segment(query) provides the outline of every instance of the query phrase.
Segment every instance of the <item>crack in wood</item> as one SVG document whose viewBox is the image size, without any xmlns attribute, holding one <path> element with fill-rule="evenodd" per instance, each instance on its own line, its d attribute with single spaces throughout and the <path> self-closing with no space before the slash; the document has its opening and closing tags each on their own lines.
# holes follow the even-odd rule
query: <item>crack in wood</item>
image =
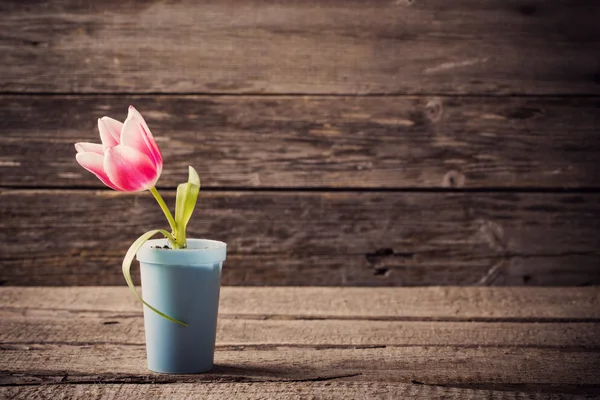
<svg viewBox="0 0 600 400">
<path fill-rule="evenodd" d="M 588 323 L 596 323 L 600 322 L 600 318 L 589 317 L 583 318 L 549 317 L 464 317 L 442 316 L 421 316 L 417 317 L 405 316 L 342 316 L 334 315 L 312 316 L 271 315 L 246 315 L 238 316 L 231 314 L 226 319 L 285 320 L 349 320 L 372 321 L 389 321 L 412 322 L 460 322 L 469 323 L 473 322 L 492 323 L 500 323 L 504 322 L 511 323 Z"/>
<path fill-rule="evenodd" d="M 218 319 L 255 320 L 299 320 L 303 321 L 320 320 L 346 320 L 371 321 L 427 322 L 461 322 L 468 323 L 472 322 L 495 323 L 500 323 L 504 322 L 511 323 L 600 323 L 600 318 L 591 317 L 579 318 L 555 317 L 471 317 L 449 316 L 378 316 L 358 315 L 354 316 L 332 315 L 299 315 L 277 314 L 230 314 L 219 314 Z M 133 312 L 126 314 L 117 314 L 108 310 L 104 310 L 82 309 L 78 310 L 58 308 L 24 308 L 0 307 L 0 312 L 5 312 L 27 317 L 29 311 L 38 312 L 46 312 L 51 314 L 53 312 L 65 312 L 69 314 L 93 314 L 98 317 L 110 318 L 111 320 L 120 319 L 143 318 L 143 312 Z"/>
<path fill-rule="evenodd" d="M 367 261 L 373 264 L 378 262 L 380 259 L 389 257 L 400 258 L 412 258 L 415 254 L 412 252 L 397 252 L 390 248 L 381 248 L 373 252 L 364 254 Z"/>
<path fill-rule="evenodd" d="M 547 194 L 600 194 L 600 186 L 560 187 L 509 187 L 493 186 L 471 187 L 415 187 L 411 186 L 401 187 L 378 187 L 342 186 L 338 187 L 320 186 L 298 186 L 294 187 L 274 186 L 208 186 L 203 191 L 208 192 L 242 192 L 291 193 L 295 192 L 304 193 L 414 193 L 454 194 L 471 193 L 496 194 L 528 194 L 532 193 Z M 68 192 L 87 192 L 92 191 L 104 194 L 113 194 L 111 190 L 100 187 L 83 185 L 71 186 L 56 186 L 36 185 L 35 187 L 22 185 L 5 184 L 0 186 L 0 191 L 13 192 L 33 193 L 50 191 L 55 193 Z M 176 191 L 176 187 L 168 185 L 163 186 L 164 191 Z"/>
<path fill-rule="evenodd" d="M 409 252 L 397 252 L 390 248 L 381 248 L 373 252 L 366 253 L 365 256 L 366 259 L 373 269 L 373 275 L 378 276 L 388 277 L 390 273 L 390 268 L 386 264 L 386 260 L 390 259 L 401 258 L 413 258 L 415 253 Z"/>
<path fill-rule="evenodd" d="M 468 256 L 468 260 L 489 260 L 519 258 L 554 258 L 578 256 L 600 256 L 600 252 L 592 250 L 586 251 L 565 251 L 553 253 L 548 252 L 530 253 L 525 253 L 509 251 L 499 254 L 493 254 L 482 256 Z M 411 258 L 418 255 L 425 257 L 430 253 L 424 251 L 418 252 L 396 252 L 388 255 L 377 252 L 388 251 L 391 249 L 383 248 L 385 249 L 379 249 L 374 252 L 360 253 L 347 252 L 346 255 L 350 256 L 365 257 L 370 263 L 374 263 L 381 259 L 388 257 L 393 258 Z M 243 253 L 233 252 L 227 255 L 249 258 L 251 257 L 258 258 L 266 256 L 284 256 L 290 254 L 286 252 L 265 252 Z M 0 256 L 0 262 L 6 262 L 17 261 L 21 258 L 13 257 Z M 56 256 L 45 256 L 41 255 L 36 257 L 37 260 L 53 259 Z M 113 258 L 117 260 L 121 259 L 121 256 L 116 255 L 104 257 L 108 259 Z"/>
<path fill-rule="evenodd" d="M 594 395 L 600 394 L 600 385 L 596 384 L 552 384 L 530 383 L 497 383 L 493 382 L 471 383 L 452 383 L 444 384 L 428 383 L 415 380 L 411 380 L 411 383 L 421 385 L 448 388 L 478 390 L 510 392 L 532 392 L 550 394 Z"/>
<path fill-rule="evenodd" d="M 600 256 L 600 252 L 591 250 L 589 251 L 568 251 L 553 253 L 548 253 L 542 252 L 534 254 L 514 252 L 509 251 L 505 252 L 495 255 L 487 255 L 483 257 L 476 257 L 478 256 L 469 257 L 470 260 L 509 260 L 515 258 L 536 258 L 534 259 L 553 258 L 569 257 L 578 256 Z"/>
<path fill-rule="evenodd" d="M 49 385 L 79 385 L 102 384 L 162 384 L 199 383 L 221 384 L 236 383 L 287 383 L 320 382 L 352 378 L 362 376 L 361 372 L 326 376 L 319 376 L 295 379 L 273 379 L 255 378 L 244 376 L 220 375 L 211 372 L 203 374 L 193 375 L 130 375 L 124 374 L 88 375 L 69 374 L 65 372 L 51 371 L 34 371 L 27 373 L 15 373 L 8 371 L 0 371 L 0 387 L 19 387 Z M 477 390 L 515 392 L 533 392 L 551 394 L 600 395 L 600 384 L 550 384 L 530 382 L 524 383 L 496 382 L 458 383 L 442 383 L 428 382 L 424 379 L 412 378 L 409 382 L 414 385 Z"/>
<path fill-rule="evenodd" d="M 239 344 L 215 345 L 215 351 L 271 351 L 281 349 L 293 349 L 326 350 L 335 349 L 342 350 L 361 350 L 386 348 L 389 345 L 372 344 L 313 344 L 279 343 L 269 343 L 263 344 L 260 343 L 256 344 Z M 79 341 L 23 341 L 21 342 L 6 342 L 0 343 L 0 350 L 45 350 L 51 347 L 68 346 L 81 347 L 104 346 L 118 346 L 145 347 L 145 343 L 112 342 L 108 341 L 89 341 L 85 342 Z M 417 345 L 392 345 L 388 347 L 412 347 Z"/>
<path fill-rule="evenodd" d="M 363 373 L 354 373 L 291 379 L 286 378 L 276 379 L 255 378 L 247 376 L 220 375 L 216 372 L 210 372 L 192 375 L 191 374 L 181 375 L 174 374 L 138 375 L 107 374 L 101 375 L 85 375 L 61 373 L 54 371 L 34 371 L 27 373 L 17 373 L 6 371 L 0 371 L 0 387 L 55 385 L 118 384 L 169 384 L 192 383 L 273 383 L 281 382 L 290 383 L 329 381 L 357 377 Z"/>
<path fill-rule="evenodd" d="M 506 261 L 500 261 L 492 266 L 484 275 L 477 284 L 479 285 L 488 286 L 492 285 L 502 273 L 503 268 L 506 266 Z"/>
<path fill-rule="evenodd" d="M 249 91 L 241 93 L 230 92 L 186 91 L 177 92 L 169 91 L 148 91 L 144 92 L 124 91 L 107 91 L 103 92 L 89 91 L 63 91 L 57 92 L 31 91 L 26 92 L 9 90 L 0 90 L 0 96 L 21 97 L 37 97 L 56 98 L 60 99 L 77 97 L 82 98 L 105 98 L 127 96 L 141 98 L 158 96 L 168 98 L 202 97 L 211 98 L 217 97 L 224 98 L 258 98 L 303 97 L 307 96 L 319 98 L 371 98 L 410 99 L 417 97 L 429 97 L 455 99 L 473 98 L 492 99 L 512 99 L 516 97 L 537 99 L 578 98 L 593 99 L 600 98 L 600 95 L 591 93 L 566 93 L 562 92 L 550 93 L 529 93 L 515 92 L 493 93 L 468 92 L 462 93 L 450 93 L 430 91 L 426 92 L 415 91 L 409 94 L 401 92 L 365 92 L 345 93 L 297 92 L 275 93 L 255 92 Z"/>
<path fill-rule="evenodd" d="M 270 343 L 266 344 L 240 344 L 216 345 L 214 350 L 218 352 L 235 351 L 271 351 L 297 349 L 320 351 L 325 350 L 365 350 L 395 348 L 441 348 L 464 349 L 536 349 L 553 350 L 561 352 L 575 352 L 600 353 L 600 346 L 579 346 L 519 344 L 495 344 L 427 343 L 388 344 L 384 345 L 376 344 L 363 344 L 359 345 L 349 344 L 307 344 L 285 343 Z M 0 344 L 0 350 L 44 351 L 54 347 L 72 347 L 87 348 L 95 346 L 116 346 L 145 347 L 144 343 L 109 342 L 103 341 L 90 342 L 44 341 L 25 341 L 21 342 L 4 342 Z"/>
<path fill-rule="evenodd" d="M 486 286 L 492 286 L 500 278 L 511 259 L 520 259 L 534 258 L 538 259 L 545 258 L 559 258 L 581 256 L 596 256 L 600 254 L 594 251 L 570 251 L 555 253 L 523 254 L 504 250 L 505 247 L 503 243 L 501 253 L 496 256 L 478 257 L 471 258 L 474 260 L 497 259 L 502 260 L 497 263 L 493 264 L 483 275 L 477 283 L 477 285 Z M 523 283 L 526 284 L 531 280 L 531 275 L 529 274 L 523 276 Z M 578 286 L 585 286 L 585 282 L 578 284 Z M 493 241 L 499 240 L 495 235 Z"/>
</svg>

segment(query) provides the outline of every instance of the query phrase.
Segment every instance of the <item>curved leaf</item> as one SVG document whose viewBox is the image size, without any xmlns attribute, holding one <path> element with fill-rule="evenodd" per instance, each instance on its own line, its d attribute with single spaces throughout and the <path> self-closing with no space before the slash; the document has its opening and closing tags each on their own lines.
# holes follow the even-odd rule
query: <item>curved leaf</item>
<svg viewBox="0 0 600 400">
<path fill-rule="evenodd" d="M 140 301 L 149 308 L 156 313 L 170 321 L 177 323 L 184 326 L 188 325 L 163 313 L 152 306 L 145 301 L 143 299 L 136 290 L 131 277 L 130 270 L 131 264 L 137 252 L 145 242 L 158 233 L 161 233 L 167 237 L 171 242 L 174 240 L 172 235 L 166 230 L 159 229 L 150 231 L 142 235 L 131 245 L 126 254 L 122 264 L 122 272 L 129 287 Z"/>
<path fill-rule="evenodd" d="M 200 187 L 200 180 L 198 175 L 194 168 L 190 166 L 188 182 L 183 184 L 178 185 L 177 191 L 175 215 L 175 221 L 176 229 L 175 236 L 178 246 L 185 248 L 187 244 L 186 241 L 186 230 L 187 226 L 195 207 L 199 193 Z"/>
</svg>

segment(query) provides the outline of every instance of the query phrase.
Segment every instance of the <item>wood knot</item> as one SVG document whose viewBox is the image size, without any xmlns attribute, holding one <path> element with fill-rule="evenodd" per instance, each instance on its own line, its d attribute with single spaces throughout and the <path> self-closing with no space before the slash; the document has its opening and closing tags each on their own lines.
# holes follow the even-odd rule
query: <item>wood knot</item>
<svg viewBox="0 0 600 400">
<path fill-rule="evenodd" d="M 374 270 L 373 275 L 376 276 L 382 276 L 387 277 L 389 274 L 389 268 L 383 267 L 375 267 Z"/>
<path fill-rule="evenodd" d="M 425 108 L 425 113 L 427 117 L 431 121 L 436 122 L 440 120 L 443 114 L 443 110 L 442 103 L 440 99 L 431 99 L 426 103 Z"/>
<path fill-rule="evenodd" d="M 465 176 L 460 172 L 455 170 L 451 170 L 446 173 L 443 178 L 442 185 L 444 187 L 452 188 L 455 187 L 463 187 L 465 183 Z"/>
<path fill-rule="evenodd" d="M 373 275 L 387 278 L 391 272 L 391 268 L 403 259 L 411 259 L 414 257 L 414 253 L 410 252 L 397 252 L 390 248 L 380 248 L 374 252 L 365 254 L 365 258 L 373 269 Z"/>
</svg>

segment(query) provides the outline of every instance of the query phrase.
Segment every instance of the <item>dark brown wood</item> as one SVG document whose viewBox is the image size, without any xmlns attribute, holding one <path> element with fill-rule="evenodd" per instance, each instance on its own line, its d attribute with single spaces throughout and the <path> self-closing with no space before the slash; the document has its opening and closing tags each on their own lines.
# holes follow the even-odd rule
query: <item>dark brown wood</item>
<svg viewBox="0 0 600 400">
<path fill-rule="evenodd" d="M 316 93 L 454 93 L 600 94 L 597 51 L 600 41 L 600 32 L 597 28 L 600 4 L 592 1 L 495 0 L 483 2 L 472 0 L 390 1 L 358 0 L 341 3 L 329 0 L 261 1 L 236 0 L 201 2 L 190 0 L 174 2 L 152 1 L 103 1 L 90 4 L 76 0 L 62 0 L 38 7 L 19 0 L 9 0 L 1 3 L 0 40 L 0 90 L 18 92 L 137 92 Z"/>
<path fill-rule="evenodd" d="M 207 237 L 227 241 L 229 253 L 223 272 L 223 283 L 231 285 L 392 285 L 547 284 L 554 285 L 600 283 L 597 225 L 596 218 L 600 211 L 600 196 L 596 194 L 508 193 L 278 192 L 232 192 L 203 192 L 189 228 L 189 237 Z M 74 284 L 122 284 L 120 263 L 129 244 L 147 230 L 166 227 L 164 218 L 150 193 L 122 194 L 114 191 L 54 190 L 1 190 L 0 195 L 0 250 L 2 265 L 1 278 L 5 284 L 38 285 Z M 164 192 L 167 201 L 173 205 L 174 192 Z"/>
<path fill-rule="evenodd" d="M 133 393 L 136 386 L 140 387 L 139 395 L 161 394 L 171 398 L 201 390 L 211 395 L 229 398 L 239 391 L 244 395 L 290 398 L 306 393 L 321 394 L 326 398 L 342 398 L 393 393 L 438 398 L 535 398 L 541 396 L 600 395 L 598 336 L 599 291 L 595 288 L 269 288 L 223 288 L 214 370 L 207 374 L 193 375 L 154 374 L 146 369 L 140 305 L 127 288 L 66 288 L 0 288 L 0 393 L 17 396 L 26 394 L 43 398 L 83 395 L 72 384 L 96 396 Z M 411 321 L 365 321 L 364 317 L 411 315 L 418 317 Z M 472 322 L 473 316 L 486 317 L 488 321 Z M 433 315 L 439 315 L 440 321 L 428 320 Z M 574 316 L 569 322 L 561 318 L 566 315 Z M 325 389 L 325 380 L 335 391 Z M 518 324 L 508 318 L 521 318 Z"/>
<path fill-rule="evenodd" d="M 597 172 L 600 149 L 600 135 L 594 134 L 600 123 L 600 100 L 596 98 L 553 98 L 531 97 L 505 98 L 461 97 L 366 97 L 160 96 L 0 96 L 0 186 L 49 187 L 103 186 L 93 175 L 83 170 L 75 161 L 73 143 L 80 141 L 99 142 L 96 119 L 108 115 L 121 120 L 125 119 L 128 105 L 133 104 L 144 114 L 163 151 L 165 166 L 160 185 L 173 188 L 187 179 L 187 166 L 192 165 L 199 171 L 204 187 L 252 187 L 469 188 L 512 187 L 563 188 L 600 187 L 600 176 Z"/>
</svg>

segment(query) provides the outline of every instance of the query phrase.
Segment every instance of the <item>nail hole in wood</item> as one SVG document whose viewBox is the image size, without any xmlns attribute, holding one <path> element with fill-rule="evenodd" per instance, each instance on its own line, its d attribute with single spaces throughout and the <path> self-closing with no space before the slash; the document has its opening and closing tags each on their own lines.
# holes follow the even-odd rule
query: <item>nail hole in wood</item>
<svg viewBox="0 0 600 400">
<path fill-rule="evenodd" d="M 448 172 L 444 175 L 444 176 L 442 184 L 443 187 L 452 187 L 450 188 L 459 187 L 463 187 L 465 182 L 465 178 L 463 174 L 458 171 L 452 170 Z"/>
<path fill-rule="evenodd" d="M 427 102 L 425 106 L 425 113 L 428 119 L 435 122 L 440 120 L 442 116 L 443 112 L 443 110 L 441 102 L 439 99 L 432 99 Z"/>
</svg>

